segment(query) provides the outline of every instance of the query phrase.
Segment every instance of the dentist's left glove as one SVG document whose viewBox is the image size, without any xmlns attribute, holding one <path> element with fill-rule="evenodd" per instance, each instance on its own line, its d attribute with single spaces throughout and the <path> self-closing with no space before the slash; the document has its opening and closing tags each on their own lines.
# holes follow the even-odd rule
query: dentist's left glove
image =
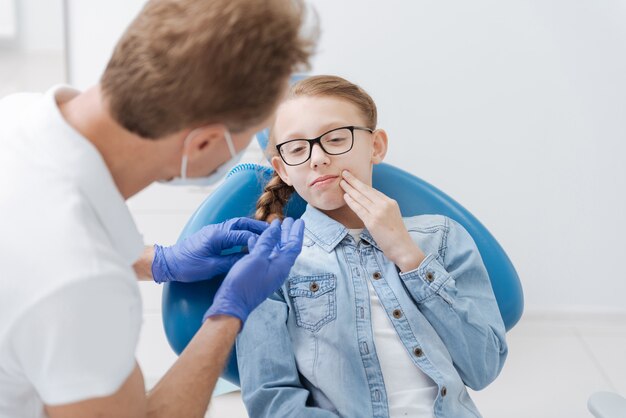
<svg viewBox="0 0 626 418">
<path fill-rule="evenodd" d="M 204 319 L 217 315 L 227 315 L 239 318 L 244 324 L 251 311 L 282 286 L 302 248 L 304 231 L 304 222 L 299 219 L 295 221 L 287 217 L 281 224 L 277 219 L 271 225 L 256 241 L 253 237 L 249 243 L 251 252 L 234 265 L 225 278 L 214 298 L 212 305 L 204 315 Z"/>
<path fill-rule="evenodd" d="M 170 247 L 154 246 L 154 259 L 152 263 L 152 273 L 154 281 L 158 283 L 173 281 L 186 282 L 193 282 L 207 279 L 228 272 L 235 262 L 242 258 L 246 254 L 242 253 L 222 255 L 222 251 L 238 246 L 246 246 L 251 238 L 255 240 L 269 225 L 265 222 L 243 217 L 229 220 L 219 224 L 209 225 L 178 243 Z"/>
</svg>

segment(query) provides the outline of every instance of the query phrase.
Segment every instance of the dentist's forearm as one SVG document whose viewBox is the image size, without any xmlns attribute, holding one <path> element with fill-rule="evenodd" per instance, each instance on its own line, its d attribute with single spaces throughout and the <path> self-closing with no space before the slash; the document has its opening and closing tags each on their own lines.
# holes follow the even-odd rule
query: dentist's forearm
<svg viewBox="0 0 626 418">
<path fill-rule="evenodd" d="M 169 417 L 201 418 L 205 416 L 209 402 L 217 381 L 224 367 L 241 326 L 241 321 L 233 316 L 219 315 L 207 319 L 180 356 L 178 360 L 166 374 L 148 394 L 148 418 Z"/>
<path fill-rule="evenodd" d="M 145 246 L 144 250 L 141 256 L 133 266 L 138 280 L 143 281 L 153 281 L 152 270 L 152 265 L 154 258 L 154 246 Z"/>
</svg>

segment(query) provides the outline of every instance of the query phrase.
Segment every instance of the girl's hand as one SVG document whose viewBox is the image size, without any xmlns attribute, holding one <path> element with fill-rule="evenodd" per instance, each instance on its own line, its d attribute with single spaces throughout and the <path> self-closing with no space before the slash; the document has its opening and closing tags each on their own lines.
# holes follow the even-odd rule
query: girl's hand
<svg viewBox="0 0 626 418">
<path fill-rule="evenodd" d="M 425 257 L 424 253 L 412 240 L 403 222 L 400 210 L 396 201 L 362 182 L 345 170 L 341 173 L 343 178 L 339 184 L 345 192 L 344 199 L 348 205 L 363 222 L 370 233 L 387 258 L 393 262 L 404 272 L 412 270 L 418 267 Z"/>
</svg>

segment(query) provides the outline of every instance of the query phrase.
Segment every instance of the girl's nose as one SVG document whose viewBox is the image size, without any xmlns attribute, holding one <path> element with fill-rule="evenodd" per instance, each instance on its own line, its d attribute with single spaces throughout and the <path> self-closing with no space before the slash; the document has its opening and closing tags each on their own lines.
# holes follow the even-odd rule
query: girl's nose
<svg viewBox="0 0 626 418">
<path fill-rule="evenodd" d="M 323 150 L 319 144 L 314 144 L 311 151 L 311 156 L 310 160 L 311 164 L 311 167 L 316 167 L 320 165 L 327 165 L 330 161 L 328 156 Z"/>
</svg>

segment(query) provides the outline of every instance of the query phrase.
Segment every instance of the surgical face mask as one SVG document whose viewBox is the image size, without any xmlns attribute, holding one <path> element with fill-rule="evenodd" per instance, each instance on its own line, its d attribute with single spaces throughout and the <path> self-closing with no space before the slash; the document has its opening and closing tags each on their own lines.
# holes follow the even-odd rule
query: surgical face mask
<svg viewBox="0 0 626 418">
<path fill-rule="evenodd" d="M 227 130 L 223 133 L 231 155 L 229 160 L 218 167 L 214 172 L 207 176 L 187 178 L 188 154 L 184 152 L 182 159 L 180 176 L 168 181 L 163 181 L 161 182 L 170 185 L 211 186 L 223 179 L 228 173 L 240 160 L 244 150 L 242 150 L 237 154 L 235 150 L 230 132 Z M 189 141 L 197 131 L 193 130 L 186 138 L 184 142 L 183 149 L 185 150 Z"/>
</svg>

